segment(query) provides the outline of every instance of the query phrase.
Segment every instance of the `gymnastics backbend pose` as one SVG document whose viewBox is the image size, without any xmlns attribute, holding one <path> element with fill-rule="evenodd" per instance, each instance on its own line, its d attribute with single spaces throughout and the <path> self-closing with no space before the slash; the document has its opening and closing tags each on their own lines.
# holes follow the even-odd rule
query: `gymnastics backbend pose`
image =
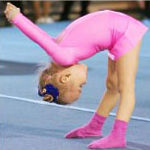
<svg viewBox="0 0 150 150">
<path fill-rule="evenodd" d="M 103 96 L 97 109 L 91 120 L 85 125 L 68 133 L 65 138 L 82 138 L 96 136 L 101 136 L 101 129 L 107 117 L 116 104 L 118 99 L 120 99 L 116 117 L 113 128 L 109 135 L 98 140 L 93 141 L 88 147 L 91 148 L 117 148 L 126 146 L 126 140 L 125 136 L 128 122 L 133 111 L 135 102 L 135 81 L 138 65 L 138 58 L 141 41 L 143 36 L 147 29 L 142 23 L 124 14 L 108 10 L 91 13 L 75 21 L 64 30 L 57 38 L 53 38 L 35 25 L 24 16 L 21 14 L 19 9 L 9 3 L 8 2 L 5 12 L 7 19 L 15 25 L 25 34 L 44 49 L 53 60 L 53 63 L 43 70 L 40 76 L 39 87 L 39 94 L 44 97 L 45 100 L 61 104 L 68 104 L 73 102 L 80 97 L 81 87 L 86 81 L 87 66 L 78 64 L 79 61 L 86 59 L 94 55 L 103 50 L 108 49 L 109 54 L 108 61 L 108 74 L 106 84 L 107 89 Z"/>
</svg>

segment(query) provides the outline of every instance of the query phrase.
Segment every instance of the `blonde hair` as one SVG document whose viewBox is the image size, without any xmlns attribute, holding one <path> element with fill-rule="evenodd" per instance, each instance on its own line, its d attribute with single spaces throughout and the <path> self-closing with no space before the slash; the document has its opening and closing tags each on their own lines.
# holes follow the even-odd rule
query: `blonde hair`
<svg viewBox="0 0 150 150">
<path fill-rule="evenodd" d="M 54 87 L 58 88 L 59 92 L 59 96 L 57 102 L 59 104 L 64 104 L 64 105 L 68 103 L 65 102 L 65 98 L 67 94 L 67 91 L 69 91 L 69 87 L 68 84 L 62 84 L 57 80 L 56 80 L 58 77 L 60 72 L 64 70 L 65 69 L 67 69 L 67 67 L 63 67 L 52 62 L 53 63 L 51 63 L 44 68 L 41 72 L 39 78 L 39 87 L 41 91 L 42 91 L 42 90 L 47 83 L 48 85 L 48 83 L 53 85 Z"/>
</svg>

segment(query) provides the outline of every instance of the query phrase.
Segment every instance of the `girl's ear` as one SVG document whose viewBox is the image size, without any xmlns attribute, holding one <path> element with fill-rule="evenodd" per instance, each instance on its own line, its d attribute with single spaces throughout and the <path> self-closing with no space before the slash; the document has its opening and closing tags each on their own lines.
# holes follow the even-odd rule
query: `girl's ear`
<svg viewBox="0 0 150 150">
<path fill-rule="evenodd" d="M 71 74 L 69 73 L 65 73 L 67 74 L 62 74 L 60 77 L 60 81 L 62 84 L 66 83 L 70 80 Z"/>
</svg>

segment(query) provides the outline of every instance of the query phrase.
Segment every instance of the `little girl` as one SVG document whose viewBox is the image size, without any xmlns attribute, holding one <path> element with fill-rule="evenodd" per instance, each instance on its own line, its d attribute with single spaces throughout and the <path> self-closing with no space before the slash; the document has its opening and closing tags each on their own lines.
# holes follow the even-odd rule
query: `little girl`
<svg viewBox="0 0 150 150">
<path fill-rule="evenodd" d="M 127 15 L 117 12 L 107 10 L 92 13 L 78 19 L 69 25 L 57 38 L 53 38 L 35 25 L 19 12 L 20 10 L 8 2 L 5 12 L 7 19 L 15 25 L 25 34 L 44 49 L 53 60 L 51 64 L 44 69 L 40 76 L 39 89 L 39 95 L 44 97 L 44 100 L 61 104 L 68 104 L 74 102 L 80 95 L 82 85 L 86 83 L 87 66 L 77 63 L 80 61 L 88 58 L 106 49 L 108 50 L 108 73 L 106 83 L 107 90 L 104 94 L 96 111 L 91 120 L 85 125 L 70 132 L 66 136 L 66 138 L 83 138 L 102 135 L 101 131 L 104 123 L 111 110 L 116 106 L 117 100 L 120 99 L 116 117 L 114 123 L 112 130 L 108 136 L 92 142 L 88 147 L 91 148 L 120 148 L 126 146 L 126 134 L 127 126 L 135 104 L 135 81 L 138 65 L 138 58 L 141 41 L 147 29 L 143 24 Z"/>
</svg>

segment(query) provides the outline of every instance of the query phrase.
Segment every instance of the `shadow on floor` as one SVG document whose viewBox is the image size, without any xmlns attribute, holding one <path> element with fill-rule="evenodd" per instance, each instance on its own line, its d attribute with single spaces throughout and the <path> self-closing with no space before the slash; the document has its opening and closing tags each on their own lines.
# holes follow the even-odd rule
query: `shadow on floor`
<svg viewBox="0 0 150 150">
<path fill-rule="evenodd" d="M 29 75 L 34 74 L 38 71 L 39 65 L 38 63 L 27 63 L 11 61 L 4 60 L 0 60 L 0 75 L 12 75 L 10 76 L 17 75 Z"/>
</svg>

